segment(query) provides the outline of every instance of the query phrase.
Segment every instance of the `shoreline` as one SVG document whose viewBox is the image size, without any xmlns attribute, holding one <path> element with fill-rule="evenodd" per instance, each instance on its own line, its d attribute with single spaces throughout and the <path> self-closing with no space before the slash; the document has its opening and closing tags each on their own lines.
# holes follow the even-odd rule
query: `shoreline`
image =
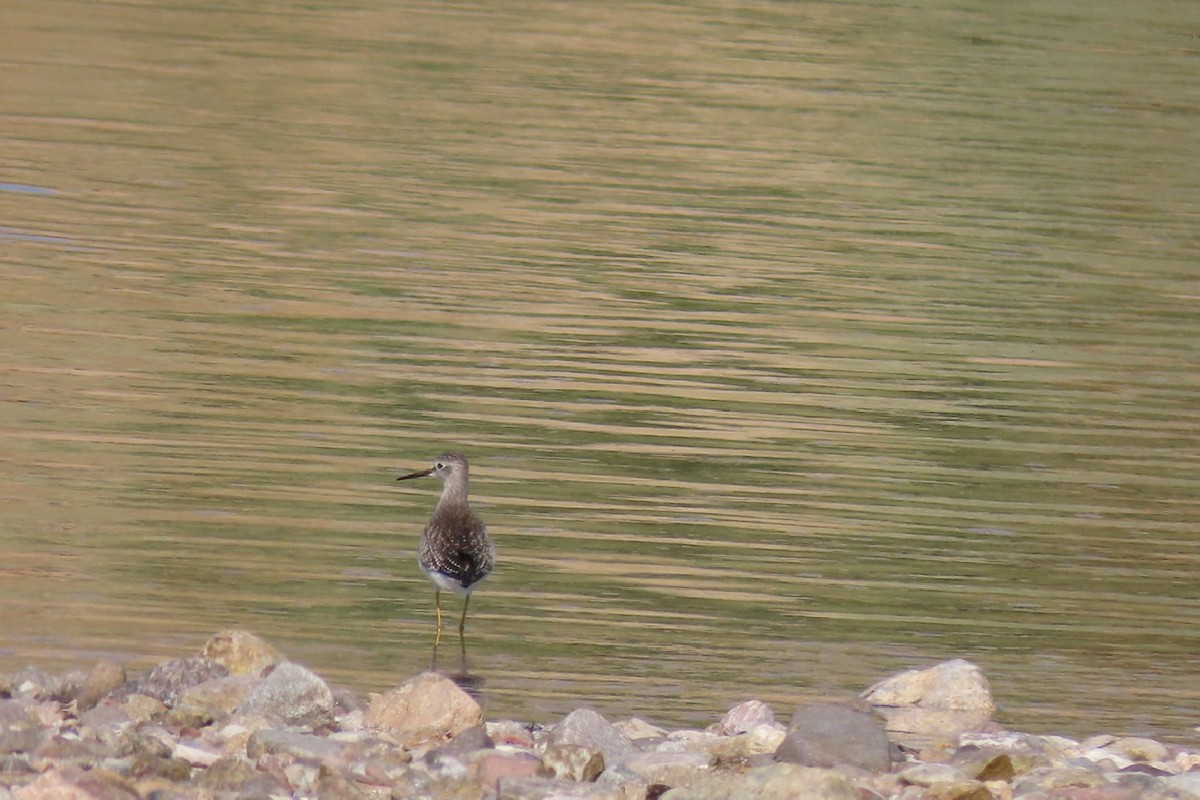
<svg viewBox="0 0 1200 800">
<path fill-rule="evenodd" d="M 990 719 L 996 708 L 986 679 L 977 666 L 959 659 L 885 678 L 850 703 L 811 703 L 782 710 L 753 699 L 740 703 L 702 729 L 667 730 L 636 718 L 611 722 L 584 704 L 547 726 L 487 718 L 472 694 L 441 673 L 423 672 L 382 693 L 361 696 L 329 684 L 252 633 L 234 629 L 213 635 L 200 652 L 165 661 L 145 672 L 128 672 L 119 662 L 99 661 L 91 671 L 49 675 L 32 666 L 0 677 L 0 800 L 54 798 L 93 800 L 206 800 L 220 798 L 428 798 L 432 800 L 659 800 L 844 798 L 848 800 L 1043 800 L 1200 800 L 1200 748 L 1100 733 L 1081 740 L 1008 731 Z"/>
</svg>

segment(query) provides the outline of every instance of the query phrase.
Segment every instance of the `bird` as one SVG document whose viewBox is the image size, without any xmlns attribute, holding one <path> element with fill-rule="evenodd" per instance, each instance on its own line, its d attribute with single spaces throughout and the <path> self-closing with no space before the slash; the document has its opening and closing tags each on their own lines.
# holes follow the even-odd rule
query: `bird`
<svg viewBox="0 0 1200 800">
<path fill-rule="evenodd" d="M 463 595 L 465 599 L 458 629 L 462 638 L 471 593 L 492 571 L 496 558 L 495 546 L 482 521 L 472 510 L 468 501 L 469 471 L 467 458 L 459 453 L 446 452 L 438 456 L 431 467 L 398 477 L 399 481 L 434 475 L 443 482 L 442 493 L 434 511 L 423 531 L 418 551 L 418 564 L 434 584 L 437 627 L 435 646 L 440 642 L 443 628 L 440 594 L 444 590 Z"/>
</svg>

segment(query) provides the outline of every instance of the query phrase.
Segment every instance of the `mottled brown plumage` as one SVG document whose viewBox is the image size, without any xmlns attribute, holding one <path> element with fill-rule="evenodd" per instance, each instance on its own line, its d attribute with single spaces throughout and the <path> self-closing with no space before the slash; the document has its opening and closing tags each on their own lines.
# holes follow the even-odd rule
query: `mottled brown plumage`
<svg viewBox="0 0 1200 800">
<path fill-rule="evenodd" d="M 471 592 L 492 570 L 495 560 L 495 549 L 484 524 L 471 510 L 468 499 L 469 470 L 466 458 L 458 453 L 442 453 L 431 468 L 402 476 L 398 480 L 435 475 L 443 482 L 442 494 L 432 516 L 424 529 L 418 552 L 418 564 L 435 585 L 435 605 L 437 613 L 437 642 L 441 639 L 442 624 L 440 594 L 443 589 L 465 596 L 459 628 L 460 636 L 463 632 Z"/>
</svg>

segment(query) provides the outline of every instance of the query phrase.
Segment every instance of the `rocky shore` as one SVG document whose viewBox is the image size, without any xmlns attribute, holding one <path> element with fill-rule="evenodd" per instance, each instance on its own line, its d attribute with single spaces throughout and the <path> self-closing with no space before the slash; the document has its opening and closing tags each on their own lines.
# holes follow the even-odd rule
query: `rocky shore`
<svg viewBox="0 0 1200 800">
<path fill-rule="evenodd" d="M 974 665 L 960 660 L 887 678 L 850 704 L 809 704 L 793 710 L 785 725 L 766 704 L 749 699 L 704 730 L 665 730 L 638 719 L 611 721 L 584 707 L 543 728 L 509 720 L 485 720 L 476 701 L 447 677 L 428 671 L 367 700 L 328 686 L 322 679 L 247 631 L 219 632 L 194 656 L 167 661 L 145 674 L 128 674 L 119 663 L 99 662 L 91 671 L 52 676 L 31 667 L 0 679 L 0 800 L 202 800 L 232 798 L 282 798 L 480 800 L 865 800 L 896 798 L 903 800 L 1200 800 L 1200 753 L 1149 739 L 1098 735 L 1084 741 L 1006 731 L 989 720 L 994 708 L 986 679 Z"/>
</svg>

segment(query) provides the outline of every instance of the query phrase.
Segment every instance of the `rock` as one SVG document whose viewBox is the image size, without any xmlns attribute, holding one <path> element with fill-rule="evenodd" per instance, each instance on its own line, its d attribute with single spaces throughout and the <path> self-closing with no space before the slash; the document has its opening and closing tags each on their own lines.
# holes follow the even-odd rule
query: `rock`
<svg viewBox="0 0 1200 800">
<path fill-rule="evenodd" d="M 460 732 L 453 737 L 449 743 L 431 752 L 437 752 L 453 755 L 460 758 L 481 750 L 494 749 L 495 744 L 488 735 L 485 725 L 478 725 Z"/>
<path fill-rule="evenodd" d="M 671 786 L 677 786 L 690 783 L 697 775 L 709 769 L 711 759 L 706 753 L 695 751 L 670 752 L 655 751 L 635 754 L 624 759 L 621 765 L 626 769 L 643 778 L 649 784 L 661 784 Z"/>
<path fill-rule="evenodd" d="M 826 768 L 838 765 L 846 765 L 876 772 L 886 772 L 891 766 L 891 746 L 882 726 L 871 714 L 842 705 L 832 704 L 812 704 L 800 707 L 793 716 L 786 736 L 775 752 L 776 760 L 805 766 Z"/>
<path fill-rule="evenodd" d="M 566 716 L 552 729 L 543 741 L 543 747 L 563 744 L 580 745 L 601 751 L 606 765 L 614 765 L 637 752 L 632 742 L 613 725 L 598 713 L 590 709 L 577 709 Z"/>
<path fill-rule="evenodd" d="M 739 774 L 726 773 L 701 775 L 690 785 L 671 789 L 660 796 L 660 800 L 730 800 L 734 798 L 750 800 L 859 800 L 859 793 L 847 778 L 834 770 L 811 768 L 788 763 L 776 764 Z"/>
<path fill-rule="evenodd" d="M 769 725 L 775 723 L 775 715 L 767 705 L 757 700 L 749 700 L 738 705 L 729 710 L 718 725 L 718 732 L 727 735 L 750 732 L 759 725 Z"/>
<path fill-rule="evenodd" d="M 0 754 L 30 752 L 37 748 L 47 733 L 38 722 L 29 702 L 22 699 L 0 700 Z"/>
<path fill-rule="evenodd" d="M 486 723 L 485 728 L 488 736 L 495 745 L 506 745 L 528 749 L 532 749 L 534 742 L 534 737 L 528 726 L 509 720 Z"/>
<path fill-rule="evenodd" d="M 322 770 L 315 787 L 315 796 L 323 800 L 370 800 L 371 795 L 355 782 L 338 773 Z M 389 792 L 387 797 L 391 797 Z"/>
<path fill-rule="evenodd" d="M 1070 787 L 1096 788 L 1105 785 L 1108 781 L 1101 769 L 1093 764 L 1077 759 L 1073 764 L 1060 767 L 1047 767 L 1035 770 L 1017 779 L 1012 785 L 1014 798 L 1026 795 L 1034 795 L 1038 792 L 1048 792 Z"/>
<path fill-rule="evenodd" d="M 11 694 L 15 697 L 31 699 L 49 699 L 59 690 L 59 682 L 51 675 L 35 667 L 30 666 L 21 669 L 10 678 Z"/>
<path fill-rule="evenodd" d="M 127 695 L 117 707 L 135 723 L 144 722 L 155 718 L 167 712 L 167 705 L 160 700 L 151 696 L 137 693 Z M 98 710 L 103 706 L 99 706 L 94 710 Z"/>
<path fill-rule="evenodd" d="M 951 759 L 951 763 L 960 769 L 969 778 L 981 781 L 991 781 L 996 780 L 1011 782 L 1017 773 L 1012 755 L 992 750 L 984 750 L 973 748 L 960 748 Z"/>
<path fill-rule="evenodd" d="M 222 754 L 210 745 L 188 738 L 182 738 L 176 743 L 171 755 L 173 759 L 183 761 L 194 766 L 207 767 L 221 760 Z"/>
<path fill-rule="evenodd" d="M 898 674 L 876 684 L 861 694 L 887 721 L 887 729 L 901 742 L 917 749 L 939 740 L 951 740 L 963 732 L 984 727 L 995 709 L 988 683 L 982 672 L 976 665 L 961 659 L 954 659 L 924 670 L 911 670 Z"/>
<path fill-rule="evenodd" d="M 941 782 L 934 784 L 925 790 L 921 796 L 921 800 L 994 800 L 993 796 L 987 787 L 981 782 L 970 780 L 953 782 Z"/>
<path fill-rule="evenodd" d="M 77 709 L 82 712 L 93 708 L 104 697 L 123 686 L 126 680 L 126 672 L 123 666 L 115 662 L 105 660 L 95 664 L 82 686 L 77 698 Z"/>
<path fill-rule="evenodd" d="M 342 754 L 342 745 L 323 737 L 291 731 L 265 729 L 257 731 L 249 736 L 246 746 L 246 753 L 249 758 L 256 761 L 266 754 L 283 754 L 316 762 L 338 761 Z"/>
<path fill-rule="evenodd" d="M 103 769 L 86 770 L 71 766 L 48 770 L 31 783 L 14 790 L 13 797 L 17 800 L 140 800 L 140 794 L 120 776 Z"/>
<path fill-rule="evenodd" d="M 898 777 L 909 784 L 927 787 L 940 783 L 960 782 L 968 780 L 968 776 L 960 769 L 949 764 L 919 763 L 904 767 L 898 773 Z"/>
<path fill-rule="evenodd" d="M 530 753 L 487 752 L 475 758 L 476 781 L 493 790 L 503 781 L 521 777 L 535 777 L 542 767 L 542 761 Z"/>
<path fill-rule="evenodd" d="M 982 672 L 976 665 L 961 659 L 954 659 L 924 670 L 909 670 L 880 681 L 861 694 L 872 705 L 902 706 L 917 705 L 931 709 L 993 713 L 995 708 L 988 683 Z"/>
<path fill-rule="evenodd" d="M 1163 781 L 1166 790 L 1176 792 L 1186 799 L 1190 795 L 1200 799 L 1200 771 L 1191 771 L 1171 776 Z"/>
<path fill-rule="evenodd" d="M 292 796 L 292 792 L 281 779 L 267 773 L 258 771 L 251 762 L 243 758 L 227 757 L 218 760 L 200 772 L 194 783 L 198 788 L 219 794 L 226 793 L 238 798 L 269 797 L 273 795 Z"/>
<path fill-rule="evenodd" d="M 478 703 L 452 681 L 438 673 L 425 672 L 372 699 L 364 717 L 364 722 L 368 728 L 388 731 L 404 745 L 412 745 L 449 737 L 482 723 L 482 712 Z"/>
<path fill-rule="evenodd" d="M 542 767 L 539 773 L 542 777 L 556 778 L 582 782 L 594 782 L 604 770 L 605 764 L 602 752 L 598 749 L 580 745 L 562 744 L 555 744 L 547 747 L 542 755 Z"/>
<path fill-rule="evenodd" d="M 250 632 L 235 629 L 221 632 L 209 639 L 202 651 L 203 656 L 223 665 L 231 675 L 242 675 L 261 676 L 267 668 L 281 664 L 285 659 L 275 648 Z"/>
<path fill-rule="evenodd" d="M 327 684 L 308 669 L 293 662 L 285 662 L 280 664 L 250 692 L 238 708 L 239 713 L 259 714 L 291 724 L 309 727 L 316 727 L 333 722 L 334 702 L 332 693 Z"/>
<path fill-rule="evenodd" d="M 215 661 L 198 657 L 167 661 L 157 666 L 147 675 L 135 681 L 127 682 L 123 688 L 129 694 L 137 693 L 152 697 L 170 706 L 174 705 L 180 691 L 208 680 L 228 675 L 226 668 Z"/>
<path fill-rule="evenodd" d="M 667 730 L 649 723 L 639 718 L 633 718 L 614 723 L 614 727 L 622 734 L 633 742 L 664 739 L 668 734 Z"/>
<path fill-rule="evenodd" d="M 224 718 L 239 708 L 246 700 L 252 691 L 262 680 L 255 676 L 240 674 L 212 679 L 186 688 L 179 692 L 173 711 L 199 718 L 205 718 L 211 721 Z"/>
<path fill-rule="evenodd" d="M 571 781 L 548 778 L 526 777 L 517 777 L 501 780 L 497 791 L 496 800 L 628 800 L 620 787 L 593 783 L 578 783 Z"/>
<path fill-rule="evenodd" d="M 1152 739 L 1140 737 L 1123 737 L 1106 745 L 1101 749 L 1112 752 L 1132 762 L 1160 762 L 1168 760 L 1170 754 L 1166 746 Z"/>
</svg>

